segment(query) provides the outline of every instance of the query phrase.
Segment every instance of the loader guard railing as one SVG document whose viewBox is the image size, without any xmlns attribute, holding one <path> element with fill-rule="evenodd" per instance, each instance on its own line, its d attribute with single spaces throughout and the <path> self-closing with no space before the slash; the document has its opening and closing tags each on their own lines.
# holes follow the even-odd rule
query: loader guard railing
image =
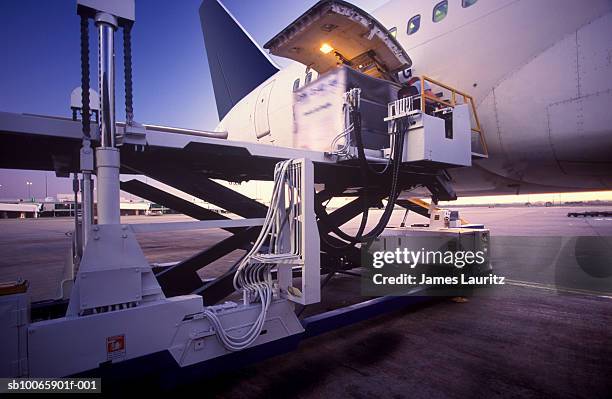
<svg viewBox="0 0 612 399">
<path fill-rule="evenodd" d="M 488 158 L 488 150 L 478 115 L 476 109 L 473 97 L 463 92 L 426 76 L 421 76 L 420 79 L 420 106 L 420 110 L 426 110 L 426 103 L 433 103 L 437 106 L 441 106 L 454 108 L 457 105 L 464 104 L 468 104 L 470 110 L 471 118 L 472 146 L 472 156 L 475 158 Z M 431 94 L 425 91 L 425 81 L 431 85 Z M 442 91 L 435 90 L 434 87 L 441 88 Z"/>
</svg>

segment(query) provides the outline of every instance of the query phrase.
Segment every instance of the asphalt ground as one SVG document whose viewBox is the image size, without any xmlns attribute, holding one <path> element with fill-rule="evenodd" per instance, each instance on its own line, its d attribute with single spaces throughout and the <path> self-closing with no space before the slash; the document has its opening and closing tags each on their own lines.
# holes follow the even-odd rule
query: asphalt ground
<svg viewBox="0 0 612 399">
<path fill-rule="evenodd" d="M 461 208 L 461 215 L 471 222 L 485 224 L 492 234 L 492 261 L 495 272 L 506 277 L 507 285 L 471 296 L 467 303 L 457 303 L 446 298 L 439 298 L 425 305 L 409 308 L 303 341 L 296 351 L 202 381 L 198 386 L 181 386 L 176 389 L 186 392 L 195 388 L 205 396 L 228 397 L 505 397 L 609 397 L 612 392 L 612 296 L 610 286 L 612 262 L 603 262 L 592 253 L 608 254 L 612 231 L 612 218 L 567 218 L 567 212 L 589 210 L 585 208 L 504 207 L 500 208 Z M 54 298 L 70 243 L 66 233 L 72 229 L 72 219 L 54 219 L 0 220 L 0 281 L 27 278 L 33 301 Z M 230 235 L 221 229 L 138 234 L 137 238 L 148 260 L 153 263 L 177 262 Z M 354 277 L 338 274 L 324 287 L 322 304 L 307 310 L 306 314 L 334 308 L 359 301 L 359 286 Z M 236 251 L 200 272 L 201 278 L 211 278 L 225 271 L 241 253 Z M 123 223 L 150 223 L 190 220 L 183 216 L 125 217 Z M 395 211 L 390 225 L 399 226 L 404 212 Z M 357 229 L 358 221 L 354 220 L 343 227 L 348 231 Z M 423 222 L 422 218 L 410 214 L 408 223 Z"/>
</svg>

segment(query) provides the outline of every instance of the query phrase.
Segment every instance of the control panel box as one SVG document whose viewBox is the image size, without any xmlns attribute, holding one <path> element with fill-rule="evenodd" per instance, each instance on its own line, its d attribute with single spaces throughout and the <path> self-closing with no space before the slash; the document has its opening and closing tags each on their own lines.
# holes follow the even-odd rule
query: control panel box
<svg viewBox="0 0 612 399">
<path fill-rule="evenodd" d="M 425 164 L 436 164 L 447 167 L 471 166 L 471 125 L 468 105 L 464 104 L 456 106 L 453 110 L 446 113 L 439 112 L 434 116 L 426 114 L 419 114 L 416 124 L 412 125 L 407 136 L 404 141 L 404 147 L 403 162 Z"/>
</svg>

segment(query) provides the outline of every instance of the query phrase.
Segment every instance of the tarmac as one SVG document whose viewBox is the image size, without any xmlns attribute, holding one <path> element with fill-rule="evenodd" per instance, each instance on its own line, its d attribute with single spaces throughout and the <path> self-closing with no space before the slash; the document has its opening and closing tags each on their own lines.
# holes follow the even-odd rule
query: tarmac
<svg viewBox="0 0 612 399">
<path fill-rule="evenodd" d="M 424 305 L 409 308 L 303 341 L 297 350 L 211 379 L 204 379 L 196 386 L 179 386 L 178 391 L 196 390 L 206 397 L 418 397 L 562 397 L 609 398 L 612 388 L 612 265 L 611 258 L 612 218 L 567 218 L 567 212 L 590 210 L 585 207 L 554 207 L 480 208 L 459 208 L 462 216 L 470 222 L 485 224 L 492 234 L 492 263 L 496 273 L 506 277 L 504 287 L 473 294 L 466 303 L 457 303 L 445 298 L 438 298 Z M 0 282 L 23 277 L 29 281 L 33 301 L 54 298 L 71 242 L 67 234 L 72 228 L 72 219 L 52 219 L 0 220 Z M 175 262 L 189 256 L 228 236 L 227 232 L 216 229 L 141 234 L 137 237 L 148 260 L 153 263 Z M 306 310 L 306 315 L 360 301 L 359 286 L 353 276 L 337 275 L 323 289 L 323 304 Z M 241 253 L 236 251 L 200 272 L 201 278 L 211 278 L 225 271 Z M 190 220 L 180 214 L 152 217 L 125 217 L 123 223 L 152 223 Z M 404 215 L 396 210 L 389 225 L 398 226 Z M 407 223 L 422 223 L 425 219 L 410 213 Z M 353 220 L 343 227 L 349 232 L 356 229 L 359 221 Z"/>
</svg>

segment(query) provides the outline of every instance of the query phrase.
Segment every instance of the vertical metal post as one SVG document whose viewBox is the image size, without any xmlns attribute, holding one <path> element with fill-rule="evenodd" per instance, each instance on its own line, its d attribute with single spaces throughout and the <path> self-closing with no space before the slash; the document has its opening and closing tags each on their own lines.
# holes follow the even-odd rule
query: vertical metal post
<svg viewBox="0 0 612 399">
<path fill-rule="evenodd" d="M 81 193 L 82 197 L 82 214 L 83 236 L 83 246 L 87 243 L 89 232 L 93 223 L 93 207 L 92 184 L 92 175 L 91 171 L 82 170 L 82 189 Z"/>
<path fill-rule="evenodd" d="M 80 167 L 82 176 L 81 195 L 81 208 L 82 214 L 81 241 L 80 239 L 83 249 L 87 243 L 87 241 L 93 221 L 93 212 L 92 179 L 92 175 L 94 168 L 94 161 L 93 150 L 89 139 L 84 138 L 82 142 L 82 146 L 80 150 Z M 79 209 L 75 208 L 75 213 L 77 213 Z"/>
<path fill-rule="evenodd" d="M 421 111 L 424 115 L 426 113 L 425 104 L 425 82 L 423 77 L 421 75 L 420 80 L 421 90 L 420 95 L 421 93 L 421 100 L 420 98 L 421 104 Z"/>
<path fill-rule="evenodd" d="M 73 249 L 73 253 L 76 257 L 76 254 L 81 254 L 81 250 L 83 245 L 84 237 L 81 233 L 83 232 L 83 229 L 79 222 L 78 211 L 77 213 L 78 205 L 78 196 L 79 186 L 78 173 L 75 172 L 73 175 L 73 184 L 74 202 L 73 206 L 74 212 L 74 220 L 75 228 L 74 232 Z M 55 215 L 55 209 L 54 211 L 54 217 Z"/>
<path fill-rule="evenodd" d="M 95 20 L 99 35 L 99 89 L 101 101 L 100 108 L 100 134 L 101 146 L 96 149 L 97 167 L 97 200 L 98 220 L 99 224 L 120 224 L 119 181 L 119 172 L 120 164 L 119 151 L 115 146 L 116 131 L 115 118 L 114 75 L 115 71 L 114 56 L 114 34 L 117 27 L 117 18 L 110 14 L 101 12 L 96 14 Z"/>
<path fill-rule="evenodd" d="M 101 102 L 100 106 L 101 116 L 100 121 L 101 147 L 115 147 L 115 92 L 114 77 L 115 73 L 114 56 L 114 33 L 117 27 L 117 18 L 107 13 L 97 13 L 95 19 L 99 37 L 99 90 Z"/>
</svg>

